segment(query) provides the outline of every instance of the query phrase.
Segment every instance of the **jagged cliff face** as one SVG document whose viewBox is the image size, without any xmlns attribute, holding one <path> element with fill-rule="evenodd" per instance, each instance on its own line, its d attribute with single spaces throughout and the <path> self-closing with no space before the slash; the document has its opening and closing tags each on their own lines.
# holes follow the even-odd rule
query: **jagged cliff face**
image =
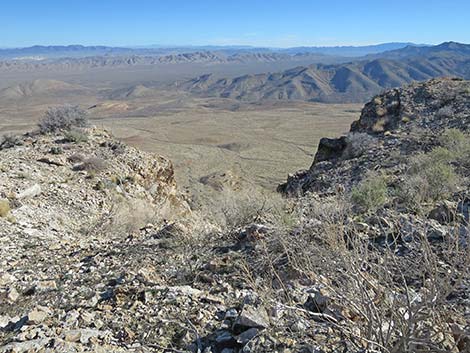
<svg viewBox="0 0 470 353">
<path fill-rule="evenodd" d="M 437 137 L 443 130 L 453 128 L 465 131 L 470 130 L 470 82 L 457 79 L 437 79 L 421 83 L 417 83 L 398 89 L 394 89 L 376 97 L 364 107 L 360 119 L 353 123 L 349 135 L 335 139 L 325 138 L 321 140 L 313 163 L 309 170 L 300 171 L 288 177 L 287 182 L 279 187 L 279 191 L 292 195 L 313 191 L 322 194 L 335 193 L 338 189 L 349 189 L 356 184 L 371 170 L 390 169 L 391 173 L 400 174 L 408 167 L 403 158 L 421 152 L 426 152 L 438 144 Z"/>
</svg>

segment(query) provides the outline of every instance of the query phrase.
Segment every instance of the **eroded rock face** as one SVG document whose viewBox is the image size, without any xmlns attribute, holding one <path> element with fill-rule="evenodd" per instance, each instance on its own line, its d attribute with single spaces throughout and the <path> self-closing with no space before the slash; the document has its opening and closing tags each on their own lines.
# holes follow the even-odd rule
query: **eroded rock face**
<svg viewBox="0 0 470 353">
<path fill-rule="evenodd" d="M 458 79 L 447 79 L 443 78 L 414 84 L 398 89 L 393 89 L 378 96 L 366 104 L 359 119 L 353 123 L 348 137 L 341 137 L 337 139 L 321 139 L 313 164 L 308 170 L 300 171 L 289 176 L 287 182 L 279 186 L 278 191 L 290 195 L 298 195 L 310 191 L 326 194 L 336 193 L 337 189 L 347 190 L 361 180 L 368 171 L 386 168 L 393 174 L 402 173 L 406 167 L 402 159 L 420 152 L 427 152 L 437 145 L 438 136 L 445 129 L 455 128 L 466 131 L 470 130 L 470 82 Z M 368 135 L 373 139 L 353 138 L 361 134 Z M 359 150 L 360 153 L 344 153 L 348 150 Z"/>
</svg>

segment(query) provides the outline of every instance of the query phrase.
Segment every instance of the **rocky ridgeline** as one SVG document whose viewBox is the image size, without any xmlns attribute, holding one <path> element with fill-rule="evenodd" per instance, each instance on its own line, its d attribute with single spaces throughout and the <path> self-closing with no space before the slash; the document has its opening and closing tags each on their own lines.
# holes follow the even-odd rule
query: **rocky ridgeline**
<svg viewBox="0 0 470 353">
<path fill-rule="evenodd" d="M 458 79 L 436 79 L 422 83 L 416 83 L 397 89 L 393 89 L 376 97 L 364 107 L 360 119 L 352 124 L 349 135 L 335 139 L 325 138 L 321 140 L 313 163 L 309 170 L 300 171 L 288 177 L 287 182 L 279 186 L 279 191 L 291 195 L 296 195 L 311 191 L 323 194 L 333 194 L 339 190 L 349 190 L 373 170 L 385 170 L 399 179 L 409 166 L 407 158 L 422 152 L 427 152 L 438 145 L 438 137 L 446 129 L 455 128 L 464 131 L 470 131 L 470 82 Z"/>
</svg>

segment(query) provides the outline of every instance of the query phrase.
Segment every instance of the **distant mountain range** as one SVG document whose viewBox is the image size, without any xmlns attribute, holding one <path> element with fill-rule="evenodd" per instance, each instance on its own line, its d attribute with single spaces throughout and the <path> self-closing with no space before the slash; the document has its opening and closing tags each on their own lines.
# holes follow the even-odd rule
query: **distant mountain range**
<svg viewBox="0 0 470 353">
<path fill-rule="evenodd" d="M 361 57 L 345 58 L 336 57 L 304 48 L 293 48 L 291 53 L 287 50 L 277 50 L 255 51 L 230 47 L 227 51 L 200 51 L 159 55 L 128 55 L 118 51 L 126 48 L 92 47 L 71 46 L 67 47 L 33 47 L 39 50 L 47 50 L 53 52 L 64 50 L 80 52 L 85 49 L 91 51 L 115 50 L 120 55 L 108 55 L 81 57 L 54 58 L 43 60 L 0 60 L 0 71 L 56 70 L 120 67 L 146 65 L 203 64 L 203 70 L 207 66 L 207 74 L 184 81 L 179 81 L 163 87 L 185 91 L 197 96 L 227 98 L 251 102 L 263 100 L 298 100 L 320 102 L 361 102 L 387 89 L 404 85 L 413 81 L 421 81 L 444 76 L 452 76 L 470 79 L 470 45 L 453 42 L 447 42 L 434 46 L 421 46 L 411 45 L 387 51 L 371 53 L 386 48 L 394 48 L 402 43 L 393 43 L 365 48 L 370 54 Z M 42 80 L 10 87 L 0 91 L 0 99 L 18 99 L 40 95 L 58 94 L 62 91 L 71 94 L 84 91 L 83 87 L 68 85 L 55 81 L 46 81 Z M 211 64 L 222 64 L 277 63 L 282 61 L 282 67 L 295 67 L 281 72 L 225 77 L 212 73 Z M 104 93 L 108 99 L 121 100 L 150 97 L 158 94 L 159 86 L 141 84 Z M 343 53 L 347 50 L 357 50 L 352 47 L 342 47 Z"/>
<path fill-rule="evenodd" d="M 94 56 L 118 56 L 125 55 L 129 56 L 134 55 L 144 56 L 153 55 L 159 56 L 164 55 L 188 53 L 214 51 L 229 55 L 254 52 L 261 53 L 282 53 L 292 55 L 303 53 L 319 54 L 337 56 L 356 57 L 371 54 L 375 54 L 390 50 L 399 49 L 411 45 L 415 46 L 415 44 L 409 43 L 386 43 L 382 44 L 364 46 L 318 47 L 300 47 L 284 49 L 280 48 L 266 48 L 243 46 L 202 46 L 180 47 L 163 47 L 153 46 L 146 48 L 136 48 L 97 46 L 69 45 L 70 46 L 35 46 L 23 48 L 8 48 L 0 49 L 0 59 L 13 59 L 34 60 L 58 58 L 72 58 Z"/>
<path fill-rule="evenodd" d="M 247 101 L 258 101 L 263 99 L 276 100 L 300 100 L 324 102 L 358 102 L 366 100 L 386 89 L 400 86 L 413 81 L 420 81 L 443 76 L 454 76 L 470 79 L 470 45 L 452 42 L 448 42 L 436 46 L 428 47 L 420 47 L 410 46 L 400 49 L 382 53 L 368 59 L 333 65 L 316 64 L 304 67 L 297 67 L 283 72 L 241 76 L 232 79 L 228 78 L 216 78 L 210 73 L 179 84 L 179 88 L 202 96 L 210 96 L 231 98 Z"/>
<path fill-rule="evenodd" d="M 113 56 L 94 56 L 75 58 L 63 58 L 34 60 L 33 56 L 22 60 L 17 59 L 13 60 L 0 60 L 0 70 L 32 71 L 33 70 L 58 70 L 96 68 L 104 67 L 108 68 L 115 67 L 145 65 L 176 64 L 201 63 L 208 64 L 241 63 L 256 63 L 254 62 L 268 63 L 286 61 L 291 61 L 293 67 L 298 61 L 323 62 L 329 62 L 348 61 L 343 59 L 342 60 L 316 53 L 307 53 L 292 55 L 283 53 L 271 52 L 240 52 L 230 55 L 220 52 L 204 51 L 200 52 L 183 53 L 155 56 L 125 55 Z"/>
</svg>

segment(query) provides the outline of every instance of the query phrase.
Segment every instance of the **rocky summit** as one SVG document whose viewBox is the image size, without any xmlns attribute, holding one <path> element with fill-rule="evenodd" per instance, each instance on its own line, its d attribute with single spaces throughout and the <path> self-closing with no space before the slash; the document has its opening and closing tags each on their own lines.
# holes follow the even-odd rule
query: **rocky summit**
<svg viewBox="0 0 470 353">
<path fill-rule="evenodd" d="M 41 131 L 18 136 L 5 136 L 0 144 L 0 352 L 196 352 L 200 353 L 303 352 L 469 352 L 470 348 L 470 287 L 468 246 L 470 215 L 470 82 L 456 79 L 437 79 L 384 92 L 367 104 L 348 135 L 335 139 L 322 139 L 311 168 L 293 175 L 278 189 L 285 195 L 258 195 L 254 192 L 224 193 L 223 186 L 212 210 L 192 209 L 176 187 L 172 165 L 167 159 L 124 145 L 107 132 L 86 125 L 78 108 L 52 110 L 39 126 Z"/>
</svg>

